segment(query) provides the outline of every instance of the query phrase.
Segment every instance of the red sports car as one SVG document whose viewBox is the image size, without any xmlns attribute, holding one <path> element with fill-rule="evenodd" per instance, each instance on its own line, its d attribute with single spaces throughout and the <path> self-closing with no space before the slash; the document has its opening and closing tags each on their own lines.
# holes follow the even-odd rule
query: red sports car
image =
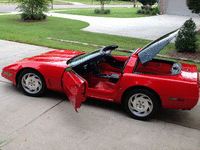
<svg viewBox="0 0 200 150">
<path fill-rule="evenodd" d="M 170 109 L 191 109 L 198 103 L 200 82 L 198 70 L 196 66 L 187 64 L 164 60 L 154 59 L 157 53 L 165 47 L 177 34 L 179 30 L 176 30 L 152 42 L 145 47 L 132 52 L 129 57 L 125 56 L 112 55 L 111 51 L 119 47 L 114 45 L 106 47 L 90 53 L 86 53 L 72 50 L 56 50 L 32 57 L 23 59 L 3 68 L 2 76 L 11 81 L 21 89 L 26 94 L 30 96 L 40 96 L 47 89 L 62 92 L 66 94 L 74 107 L 76 111 L 87 97 L 91 98 L 104 100 L 123 104 L 128 114 L 134 118 L 144 120 L 149 118 L 154 115 L 158 107 Z"/>
</svg>

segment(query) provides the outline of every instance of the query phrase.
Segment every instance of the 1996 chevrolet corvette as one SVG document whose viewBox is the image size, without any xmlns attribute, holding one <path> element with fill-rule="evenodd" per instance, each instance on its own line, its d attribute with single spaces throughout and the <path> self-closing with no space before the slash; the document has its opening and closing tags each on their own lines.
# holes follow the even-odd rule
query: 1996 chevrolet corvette
<svg viewBox="0 0 200 150">
<path fill-rule="evenodd" d="M 26 94 L 30 96 L 41 96 L 47 88 L 48 89 L 64 93 L 66 94 L 74 107 L 76 112 L 86 98 L 91 98 L 114 102 L 123 104 L 128 114 L 135 119 L 145 120 L 153 116 L 158 109 L 158 108 L 177 109 L 191 109 L 198 103 L 200 83 L 199 74 L 196 66 L 187 64 L 153 58 L 178 34 L 178 29 L 165 35 L 142 48 L 132 51 L 129 57 L 127 56 L 112 55 L 111 52 L 119 46 L 114 45 L 105 47 L 90 53 L 70 50 L 56 50 L 32 57 L 23 59 L 3 68 L 2 76 L 11 81 L 21 89 Z"/>
</svg>

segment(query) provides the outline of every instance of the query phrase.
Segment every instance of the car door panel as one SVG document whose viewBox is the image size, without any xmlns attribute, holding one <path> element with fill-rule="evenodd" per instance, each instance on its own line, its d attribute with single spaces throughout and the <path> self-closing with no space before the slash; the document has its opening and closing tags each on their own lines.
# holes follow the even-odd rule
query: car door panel
<svg viewBox="0 0 200 150">
<path fill-rule="evenodd" d="M 86 97 L 86 93 L 88 85 L 87 81 L 78 75 L 76 72 L 72 71 L 65 71 L 63 75 L 62 80 L 63 89 L 66 94 L 68 97 L 68 98 L 74 107 L 77 112 L 77 108 L 81 108 L 80 107 L 83 101 L 85 101 Z"/>
</svg>

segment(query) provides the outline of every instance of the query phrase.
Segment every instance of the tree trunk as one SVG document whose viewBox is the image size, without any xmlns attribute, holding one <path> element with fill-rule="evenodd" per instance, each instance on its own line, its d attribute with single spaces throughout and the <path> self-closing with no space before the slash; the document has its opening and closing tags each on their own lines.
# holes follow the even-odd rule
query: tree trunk
<svg viewBox="0 0 200 150">
<path fill-rule="evenodd" d="M 104 3 L 101 3 L 101 14 L 104 14 Z"/>
</svg>

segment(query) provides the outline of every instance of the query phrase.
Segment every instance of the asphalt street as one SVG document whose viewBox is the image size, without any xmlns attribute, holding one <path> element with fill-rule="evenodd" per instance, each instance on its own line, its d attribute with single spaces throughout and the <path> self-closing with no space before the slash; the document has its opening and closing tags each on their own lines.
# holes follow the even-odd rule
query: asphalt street
<svg viewBox="0 0 200 150">
<path fill-rule="evenodd" d="M 91 99 L 87 99 L 83 104 L 79 110 L 79 113 L 76 113 L 72 105 L 67 99 L 66 95 L 50 91 L 46 93 L 43 97 L 37 98 L 25 96 L 23 93 L 10 82 L 0 76 L 0 149 L 5 150 L 21 149 L 40 150 L 46 149 L 51 150 L 66 150 L 70 149 L 77 150 L 88 149 L 103 150 L 101 149 L 114 150 L 134 149 L 143 150 L 169 149 L 192 150 L 198 150 L 200 146 L 200 102 L 191 110 L 163 110 L 159 111 L 156 117 L 148 121 L 140 121 L 132 119 L 126 114 L 121 105 Z M 8 41 L 0 40 L 0 70 L 5 66 L 20 59 L 53 50 L 54 49 Z M 180 24 L 174 20 L 185 17 L 180 16 L 162 15 L 160 19 L 164 16 L 162 21 L 166 23 L 171 20 L 172 21 L 167 26 L 172 29 Z M 92 22 L 89 27 L 84 29 L 93 32 L 95 29 Z M 76 18 L 85 21 L 95 20 L 94 16 L 92 19 L 78 17 L 80 18 Z M 152 17 L 155 21 L 160 22 L 156 17 Z M 146 22 L 147 26 L 151 29 L 151 25 Z M 104 23 L 110 22 L 108 18 Z M 150 17 L 145 17 L 149 21 Z M 51 13 L 52 16 L 57 14 Z M 111 22 L 115 20 L 111 18 Z M 164 20 L 164 18 L 168 18 L 168 20 Z M 100 30 L 100 26 L 98 26 L 98 30 Z M 112 30 L 116 30 L 114 26 Z M 97 18 L 96 21 L 100 19 L 102 18 Z M 72 16 L 68 15 L 62 15 L 65 16 Z M 124 26 L 124 31 L 126 30 Z"/>
</svg>

